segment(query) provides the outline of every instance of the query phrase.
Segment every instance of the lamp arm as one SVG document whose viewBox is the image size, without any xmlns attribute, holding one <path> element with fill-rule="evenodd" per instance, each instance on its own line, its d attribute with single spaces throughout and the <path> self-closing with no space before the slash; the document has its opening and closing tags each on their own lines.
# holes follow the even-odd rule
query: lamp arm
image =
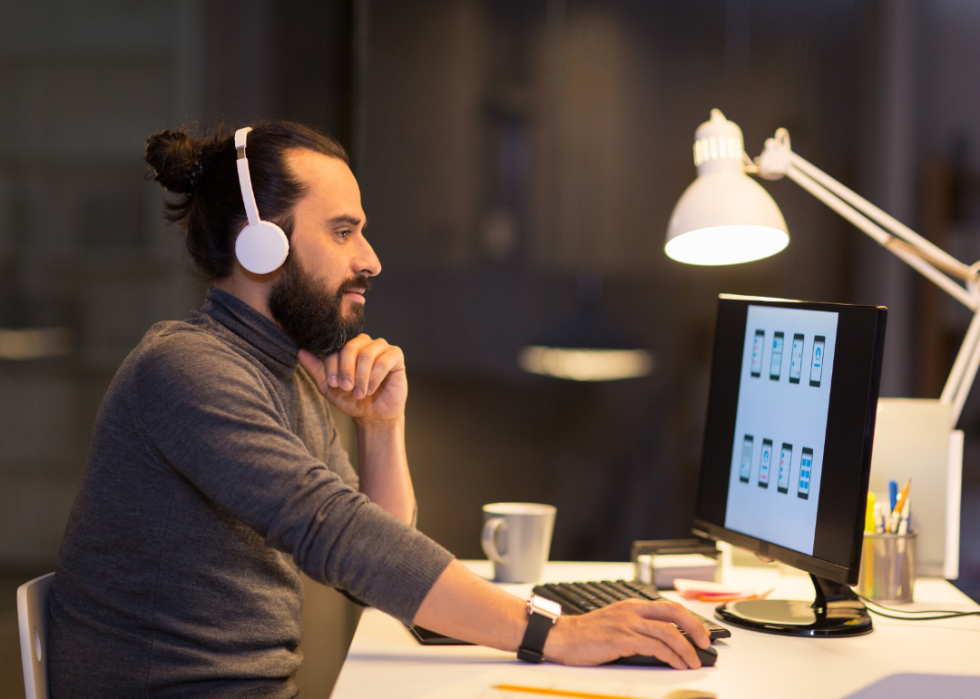
<svg viewBox="0 0 980 699">
<path fill-rule="evenodd" d="M 895 237 L 886 231 L 793 165 L 790 165 L 785 174 L 791 179 L 872 238 L 956 299 L 972 311 L 976 312 L 980 306 L 980 297 L 962 287 L 928 261 L 911 250 L 912 245 L 894 245 Z"/>
<path fill-rule="evenodd" d="M 872 204 L 794 152 L 790 152 L 791 165 L 802 171 L 837 196 L 865 215 L 922 252 L 924 257 L 936 266 L 947 271 L 947 273 L 967 281 L 976 281 L 978 277 L 977 272 L 925 238 L 915 232 L 893 217 Z"/>
<path fill-rule="evenodd" d="M 767 140 L 764 152 L 757 160 L 759 175 L 771 179 L 787 176 L 854 225 L 933 282 L 973 312 L 973 317 L 941 395 L 940 402 L 950 406 L 951 428 L 955 428 L 970 390 L 980 367 L 980 288 L 977 269 L 980 264 L 967 266 L 791 151 L 788 131 L 779 128 L 775 137 Z M 948 275 L 960 278 L 967 282 L 966 290 Z"/>
<path fill-rule="evenodd" d="M 980 310 L 974 314 L 940 398 L 940 402 L 951 406 L 951 428 L 956 425 L 980 365 Z"/>
</svg>

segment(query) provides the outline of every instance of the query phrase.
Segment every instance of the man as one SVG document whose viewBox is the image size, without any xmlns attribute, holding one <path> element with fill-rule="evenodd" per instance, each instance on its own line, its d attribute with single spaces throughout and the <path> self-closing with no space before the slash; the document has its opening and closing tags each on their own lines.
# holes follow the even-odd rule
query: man
<svg viewBox="0 0 980 699">
<path fill-rule="evenodd" d="M 413 528 L 415 501 L 404 444 L 407 377 L 403 352 L 385 341 L 360 334 L 365 295 L 382 266 L 366 238 L 359 190 L 342 149 L 332 140 L 296 124 L 269 122 L 256 125 L 239 148 L 220 130 L 196 141 L 184 132 L 165 131 L 150 138 L 146 156 L 156 179 L 179 198 L 169 204 L 171 219 L 182 222 L 189 252 L 213 285 L 203 309 L 187 321 L 155 325 L 119 369 L 100 410 L 87 471 L 65 536 L 51 597 L 50 673 L 52 696 L 294 696 L 302 593 L 299 569 L 397 617 L 463 640 L 516 651 L 529 628 L 526 603 L 469 572 L 448 552 Z M 578 617 L 560 617 L 541 642 L 545 659 L 586 666 L 637 653 L 657 655 L 677 668 L 700 666 L 693 648 L 671 622 L 676 622 L 701 647 L 709 645 L 706 629 L 678 604 L 629 601 Z M 237 238 L 246 225 L 240 162 L 246 155 L 258 213 L 281 226 L 289 247 L 285 264 L 269 273 L 249 272 L 235 253 Z M 360 473 L 355 475 L 338 441 L 325 400 L 356 420 Z"/>
</svg>

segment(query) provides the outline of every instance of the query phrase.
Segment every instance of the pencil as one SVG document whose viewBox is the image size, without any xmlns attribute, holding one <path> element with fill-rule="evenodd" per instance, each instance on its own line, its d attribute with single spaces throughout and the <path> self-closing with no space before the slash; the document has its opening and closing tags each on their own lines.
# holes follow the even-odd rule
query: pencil
<svg viewBox="0 0 980 699">
<path fill-rule="evenodd" d="M 493 688 L 504 691 L 511 691 L 552 696 L 565 697 L 571 697 L 579 699 L 637 699 L 634 697 L 627 697 L 619 695 L 615 695 L 556 689 L 508 684 L 500 684 L 493 687 Z"/>
</svg>

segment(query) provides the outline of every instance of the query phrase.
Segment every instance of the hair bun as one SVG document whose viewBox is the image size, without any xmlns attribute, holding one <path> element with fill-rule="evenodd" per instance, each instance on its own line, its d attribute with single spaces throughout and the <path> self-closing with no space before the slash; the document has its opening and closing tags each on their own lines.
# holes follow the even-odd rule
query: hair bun
<svg viewBox="0 0 980 699">
<path fill-rule="evenodd" d="M 178 131 L 166 129 L 150 136 L 147 141 L 144 159 L 153 171 L 153 179 L 161 184 L 168 191 L 184 194 L 192 194 L 197 188 L 203 174 L 202 153 L 202 146 L 184 130 Z"/>
</svg>

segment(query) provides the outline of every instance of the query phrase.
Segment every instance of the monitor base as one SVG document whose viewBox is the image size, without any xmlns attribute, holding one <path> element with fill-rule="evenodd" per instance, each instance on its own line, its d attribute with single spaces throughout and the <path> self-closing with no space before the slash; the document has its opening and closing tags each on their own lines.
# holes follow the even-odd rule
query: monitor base
<svg viewBox="0 0 980 699">
<path fill-rule="evenodd" d="M 816 600 L 812 603 L 796 600 L 745 600 L 726 603 L 716 608 L 716 615 L 721 621 L 745 628 L 772 634 L 809 637 L 841 637 L 867 634 L 873 630 L 872 621 L 866 608 L 850 587 L 811 575 L 816 589 Z"/>
</svg>

